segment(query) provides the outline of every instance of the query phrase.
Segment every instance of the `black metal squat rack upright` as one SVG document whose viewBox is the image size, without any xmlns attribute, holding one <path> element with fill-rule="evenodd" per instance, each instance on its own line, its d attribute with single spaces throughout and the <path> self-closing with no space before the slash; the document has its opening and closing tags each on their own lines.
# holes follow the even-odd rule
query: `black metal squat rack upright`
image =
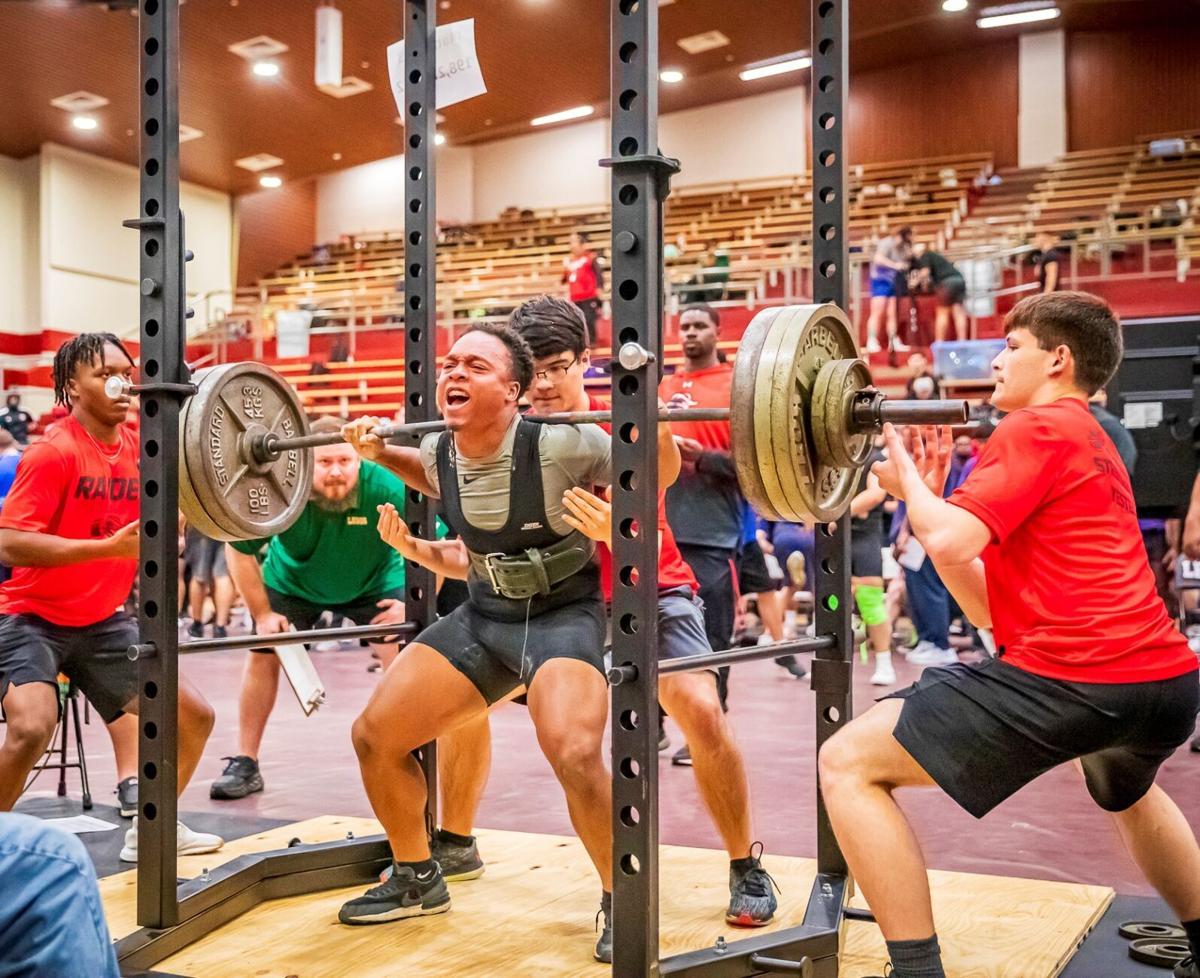
<svg viewBox="0 0 1200 978">
<path fill-rule="evenodd" d="M 657 691 L 657 535 L 635 530 L 656 525 L 656 397 L 663 317 L 662 207 L 678 164 L 660 155 L 658 144 L 658 4 L 639 0 L 612 0 L 612 158 L 612 260 L 614 345 L 623 349 L 613 377 L 615 567 L 613 676 L 614 976 L 624 978 L 664 975 L 723 978 L 776 974 L 837 978 L 839 933 L 851 881 L 817 792 L 818 873 L 802 925 L 660 960 L 656 725 Z M 198 879 L 177 884 L 176 825 L 178 654 L 246 646 L 244 640 L 178 643 L 176 577 L 177 452 L 180 406 L 193 390 L 185 361 L 185 231 L 179 205 L 178 85 L 180 0 L 140 0 L 141 184 L 139 217 L 126 224 L 141 231 L 141 540 L 139 646 L 140 701 L 138 931 L 118 942 L 118 957 L 126 973 L 147 968 L 265 900 L 372 881 L 391 858 L 383 836 L 239 857 Z M 433 417 L 436 358 L 434 133 L 436 1 L 405 0 L 406 420 L 421 421 Z M 846 107 L 849 0 L 812 0 L 813 279 L 816 301 L 846 305 L 846 266 L 843 125 Z M 813 652 L 818 748 L 851 713 L 848 516 L 817 533 L 816 638 L 790 644 Z M 409 567 L 405 632 L 414 633 L 433 617 L 432 575 Z M 431 508 L 420 494 L 409 492 L 405 518 L 416 535 L 432 536 Z M 431 747 L 421 753 L 434 805 L 436 765 Z M 744 652 L 705 657 L 711 666 L 753 658 Z M 305 633 L 289 633 L 274 644 L 306 639 Z M 379 635 L 396 633 L 397 626 L 379 626 Z"/>
</svg>

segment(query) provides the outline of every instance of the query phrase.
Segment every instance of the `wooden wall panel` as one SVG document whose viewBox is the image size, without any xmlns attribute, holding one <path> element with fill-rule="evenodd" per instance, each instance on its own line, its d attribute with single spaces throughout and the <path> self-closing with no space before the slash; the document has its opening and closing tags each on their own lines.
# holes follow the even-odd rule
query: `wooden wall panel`
<svg viewBox="0 0 1200 978">
<path fill-rule="evenodd" d="M 1178 30 L 1164 29 L 1112 32 L 1072 32 L 1067 39 L 1068 149 L 1083 150 L 1130 144 L 1142 136 L 1200 127 L 1200 41 L 1194 28 L 1182 27 Z"/>
<path fill-rule="evenodd" d="M 965 51 L 953 52 L 874 71 L 851 74 L 847 157 L 852 164 L 987 151 L 992 153 L 997 167 L 1017 165 L 1018 46 L 1015 38 Z"/>
<path fill-rule="evenodd" d="M 309 252 L 315 243 L 316 227 L 316 179 L 310 179 L 287 184 L 279 189 L 261 191 L 240 196 L 235 200 L 235 233 L 237 237 L 237 282 L 238 286 L 249 285 L 299 255 Z"/>
</svg>

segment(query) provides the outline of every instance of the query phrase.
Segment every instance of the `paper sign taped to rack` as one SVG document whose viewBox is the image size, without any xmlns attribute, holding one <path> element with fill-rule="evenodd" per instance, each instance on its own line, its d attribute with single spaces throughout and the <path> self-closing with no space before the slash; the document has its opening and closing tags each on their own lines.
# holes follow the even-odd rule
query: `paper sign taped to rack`
<svg viewBox="0 0 1200 978">
<path fill-rule="evenodd" d="M 1143 429 L 1156 427 L 1162 423 L 1163 417 L 1163 404 L 1160 400 L 1153 402 L 1126 402 L 1123 407 L 1123 422 L 1126 429 Z"/>
<path fill-rule="evenodd" d="M 467 19 L 439 26 L 436 32 L 436 108 L 440 109 L 486 93 L 486 87 L 476 53 L 474 19 Z M 390 83 L 400 117 L 407 125 L 408 115 L 405 96 L 406 75 L 404 41 L 400 40 L 386 48 Z"/>
</svg>

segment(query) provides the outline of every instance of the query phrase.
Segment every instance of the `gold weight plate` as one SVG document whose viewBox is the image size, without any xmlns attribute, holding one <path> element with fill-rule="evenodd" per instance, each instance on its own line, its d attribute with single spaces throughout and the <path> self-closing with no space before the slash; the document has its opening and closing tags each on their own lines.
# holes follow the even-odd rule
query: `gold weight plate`
<svg viewBox="0 0 1200 978">
<path fill-rule="evenodd" d="M 855 433 L 852 424 L 852 407 L 856 393 L 871 387 L 871 377 L 868 365 L 860 359 L 840 359 L 832 361 L 821 368 L 816 381 L 811 408 L 811 424 L 817 457 L 826 464 L 838 467 L 861 467 L 870 456 L 872 449 L 873 433 L 863 432 Z"/>
<path fill-rule="evenodd" d="M 784 519 L 775 509 L 760 475 L 756 443 L 755 416 L 755 386 L 763 344 L 777 315 L 788 307 L 773 307 L 761 311 L 752 318 L 739 342 L 732 379 L 730 412 L 732 453 L 738 480 L 742 493 L 759 515 L 766 519 L 777 521 Z"/>
</svg>

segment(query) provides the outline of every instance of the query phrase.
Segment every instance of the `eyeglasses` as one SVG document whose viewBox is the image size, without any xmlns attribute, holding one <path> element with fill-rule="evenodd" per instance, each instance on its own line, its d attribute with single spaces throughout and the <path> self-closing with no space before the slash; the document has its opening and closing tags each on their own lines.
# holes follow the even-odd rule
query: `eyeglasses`
<svg viewBox="0 0 1200 978">
<path fill-rule="evenodd" d="M 568 372 L 572 366 L 579 362 L 578 357 L 574 357 L 568 364 L 557 364 L 542 370 L 534 370 L 534 376 L 536 380 L 545 380 L 553 384 L 560 382 L 566 377 Z"/>
</svg>

